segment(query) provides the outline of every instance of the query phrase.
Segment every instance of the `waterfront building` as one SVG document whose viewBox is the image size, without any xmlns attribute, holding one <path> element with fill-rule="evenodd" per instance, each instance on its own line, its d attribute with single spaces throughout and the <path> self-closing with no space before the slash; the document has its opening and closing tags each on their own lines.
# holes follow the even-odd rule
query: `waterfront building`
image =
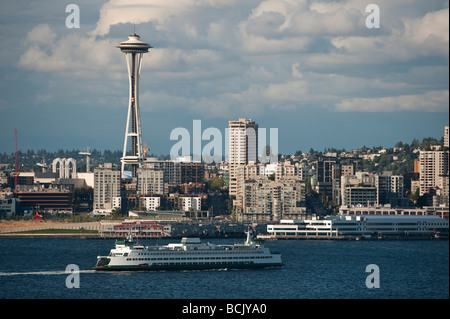
<svg viewBox="0 0 450 319">
<path fill-rule="evenodd" d="M 20 201 L 20 205 L 23 207 L 32 207 L 36 210 L 42 210 L 57 213 L 72 213 L 73 185 L 53 185 L 49 187 L 42 187 L 38 185 L 17 185 L 15 195 Z"/>
<path fill-rule="evenodd" d="M 23 212 L 21 212 L 20 200 L 18 198 L 14 198 L 12 192 L 10 195 L 6 196 L 1 196 L 1 193 L 0 196 L 0 218 L 6 218 L 4 217 L 23 215 Z"/>
<path fill-rule="evenodd" d="M 281 220 L 279 224 L 271 224 L 267 225 L 267 231 L 270 236 L 277 238 L 320 238 L 324 237 L 329 238 L 345 236 L 386 237 L 431 237 L 437 235 L 448 236 L 449 225 L 448 221 L 436 216 L 376 216 L 370 215 L 346 216 L 341 215 L 337 216 L 331 216 L 321 220 L 316 219 L 304 220 Z"/>
<path fill-rule="evenodd" d="M 339 210 L 339 215 L 358 215 L 399 216 L 438 216 L 448 221 L 449 219 L 449 211 L 448 207 L 442 206 L 425 206 L 421 208 L 417 207 L 390 207 L 390 205 L 381 206 L 373 207 L 351 207 L 343 205 Z"/>
<path fill-rule="evenodd" d="M 116 237 L 121 238 L 128 237 L 130 233 L 135 237 L 146 238 L 157 238 L 166 237 L 171 235 L 171 225 L 161 225 L 151 221 L 147 221 L 143 220 L 135 221 L 126 220 L 126 221 L 118 223 L 110 222 L 101 222 L 100 232 L 102 237 Z"/>
<path fill-rule="evenodd" d="M 94 202 L 93 206 L 94 212 L 105 213 L 110 213 L 114 206 L 114 198 L 121 197 L 121 172 L 119 167 L 110 163 L 106 163 L 94 169 Z"/>
</svg>

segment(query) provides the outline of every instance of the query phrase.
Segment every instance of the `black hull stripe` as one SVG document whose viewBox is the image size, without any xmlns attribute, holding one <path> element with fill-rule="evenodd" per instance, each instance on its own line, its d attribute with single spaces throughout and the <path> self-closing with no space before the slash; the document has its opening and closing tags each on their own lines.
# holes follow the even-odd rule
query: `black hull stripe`
<svg viewBox="0 0 450 319">
<path fill-rule="evenodd" d="M 102 271 L 143 271 L 166 270 L 198 270 L 221 269 L 250 269 L 261 268 L 280 267 L 283 265 L 280 263 L 267 263 L 249 264 L 227 264 L 207 264 L 185 265 L 153 265 L 147 266 L 143 265 L 131 266 L 98 266 L 94 267 L 95 270 Z"/>
</svg>

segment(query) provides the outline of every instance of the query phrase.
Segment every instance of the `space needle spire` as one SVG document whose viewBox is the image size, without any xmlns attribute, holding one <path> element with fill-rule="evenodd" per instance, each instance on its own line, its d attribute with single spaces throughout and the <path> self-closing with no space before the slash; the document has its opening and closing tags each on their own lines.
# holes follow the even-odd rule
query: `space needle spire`
<svg viewBox="0 0 450 319">
<path fill-rule="evenodd" d="M 139 77 L 142 64 L 143 54 L 148 52 L 149 48 L 153 48 L 148 43 L 141 41 L 139 36 L 135 32 L 127 38 L 129 39 L 122 42 L 117 46 L 122 52 L 126 54 L 129 82 L 129 96 L 128 113 L 127 117 L 123 155 L 121 159 L 121 173 L 123 174 L 125 165 L 131 165 L 132 176 L 136 177 L 137 168 L 140 166 L 143 160 L 143 147 L 141 130 L 138 88 Z M 131 150 L 130 154 L 127 154 L 127 143 L 131 137 Z"/>
</svg>

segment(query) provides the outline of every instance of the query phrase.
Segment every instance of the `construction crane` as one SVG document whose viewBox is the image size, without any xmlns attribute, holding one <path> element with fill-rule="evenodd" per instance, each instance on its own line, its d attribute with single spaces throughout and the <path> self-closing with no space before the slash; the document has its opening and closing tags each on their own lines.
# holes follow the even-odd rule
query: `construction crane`
<svg viewBox="0 0 450 319">
<path fill-rule="evenodd" d="M 86 172 L 90 172 L 90 156 L 92 155 L 90 151 L 90 147 L 87 147 L 87 151 L 85 152 L 79 152 L 80 155 L 86 155 Z"/>
<path fill-rule="evenodd" d="M 146 158 L 147 156 L 147 152 L 150 151 L 150 148 L 147 148 L 147 144 L 145 141 L 143 151 L 143 157 Z"/>
<path fill-rule="evenodd" d="M 15 129 L 15 171 L 14 176 L 15 176 L 14 180 L 15 182 L 14 186 L 16 190 L 16 188 L 18 183 L 19 170 L 18 163 L 18 150 L 17 133 L 17 129 Z"/>
<path fill-rule="evenodd" d="M 48 168 L 48 165 L 46 163 L 45 158 L 43 158 L 42 162 L 35 164 L 38 166 L 42 167 L 42 173 L 45 173 L 47 168 Z"/>
</svg>

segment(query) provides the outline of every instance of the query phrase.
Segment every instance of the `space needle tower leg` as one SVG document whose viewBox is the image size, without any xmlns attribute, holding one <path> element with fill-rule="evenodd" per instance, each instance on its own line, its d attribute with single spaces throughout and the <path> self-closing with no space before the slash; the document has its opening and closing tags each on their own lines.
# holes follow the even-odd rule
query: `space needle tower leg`
<svg viewBox="0 0 450 319">
<path fill-rule="evenodd" d="M 143 160 L 143 147 L 141 130 L 138 87 L 140 73 L 142 64 L 143 54 L 148 52 L 151 47 L 149 44 L 139 40 L 139 36 L 135 34 L 130 35 L 128 40 L 121 43 L 118 47 L 126 56 L 129 81 L 129 96 L 128 113 L 127 117 L 123 155 L 121 159 L 121 173 L 123 174 L 126 164 L 131 166 L 132 177 L 136 177 L 137 168 L 140 166 Z M 131 138 L 131 147 L 130 154 L 127 154 L 128 150 L 128 142 Z"/>
</svg>

